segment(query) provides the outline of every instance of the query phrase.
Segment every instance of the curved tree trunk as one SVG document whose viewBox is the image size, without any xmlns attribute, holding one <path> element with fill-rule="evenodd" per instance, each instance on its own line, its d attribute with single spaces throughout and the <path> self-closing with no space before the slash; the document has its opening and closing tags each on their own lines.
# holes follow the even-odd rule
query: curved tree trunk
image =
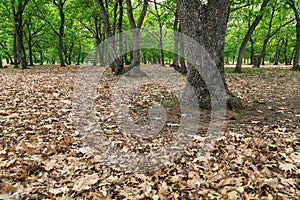
<svg viewBox="0 0 300 200">
<path fill-rule="evenodd" d="M 260 14 L 256 17 L 254 21 L 251 25 L 246 34 L 243 40 L 239 50 L 238 58 L 235 70 L 235 72 L 241 72 L 242 64 L 243 59 L 245 50 L 248 42 L 252 34 L 257 26 L 261 20 L 262 19 L 265 8 L 268 4 L 269 0 L 264 0 L 261 6 L 260 10 Z"/>
<path fill-rule="evenodd" d="M 97 0 L 98 6 L 99 6 L 101 15 L 104 23 L 104 27 L 107 39 L 108 39 L 108 55 L 110 64 L 113 72 L 117 75 L 122 73 L 123 71 L 123 65 L 119 58 L 115 48 L 115 42 L 113 37 L 111 36 L 114 36 L 113 32 L 114 27 L 111 27 L 108 14 L 106 9 L 104 6 L 103 0 Z"/>
<path fill-rule="evenodd" d="M 300 17 L 299 10 L 297 8 L 294 0 L 287 0 L 287 2 L 294 12 L 295 17 L 296 21 L 296 42 L 295 49 L 294 47 L 295 53 L 293 59 L 293 65 L 292 70 L 300 70 L 299 58 L 300 54 Z"/>
<path fill-rule="evenodd" d="M 126 71 L 126 75 L 131 76 L 142 76 L 146 75 L 140 70 L 140 59 L 139 40 L 139 32 L 147 12 L 148 2 L 148 0 L 143 0 L 143 7 L 137 22 L 137 24 L 134 18 L 132 4 L 131 5 L 131 0 L 126 0 L 128 17 L 132 31 L 132 47 L 133 51 L 132 54 L 132 58 L 130 66 L 128 67 Z"/>
</svg>

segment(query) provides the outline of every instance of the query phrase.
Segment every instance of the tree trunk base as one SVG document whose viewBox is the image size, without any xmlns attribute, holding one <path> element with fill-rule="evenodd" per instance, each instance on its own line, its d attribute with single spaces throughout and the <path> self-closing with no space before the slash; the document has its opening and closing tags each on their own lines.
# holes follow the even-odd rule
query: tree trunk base
<svg viewBox="0 0 300 200">
<path fill-rule="evenodd" d="M 300 65 L 296 65 L 298 66 L 294 66 L 290 69 L 293 71 L 299 71 L 300 69 Z"/>
<path fill-rule="evenodd" d="M 243 110 L 243 106 L 240 98 L 236 97 L 234 94 L 229 91 L 227 91 L 227 97 L 228 95 L 227 104 L 227 108 L 232 111 L 236 112 L 241 110 L 242 108 Z"/>
<path fill-rule="evenodd" d="M 135 78 L 142 77 L 147 77 L 146 73 L 142 71 L 141 72 L 140 66 L 137 66 L 129 65 L 125 72 L 125 76 L 132 77 L 137 77 Z"/>
<path fill-rule="evenodd" d="M 234 71 L 234 73 L 241 73 L 242 72 L 241 68 L 235 68 Z"/>
</svg>

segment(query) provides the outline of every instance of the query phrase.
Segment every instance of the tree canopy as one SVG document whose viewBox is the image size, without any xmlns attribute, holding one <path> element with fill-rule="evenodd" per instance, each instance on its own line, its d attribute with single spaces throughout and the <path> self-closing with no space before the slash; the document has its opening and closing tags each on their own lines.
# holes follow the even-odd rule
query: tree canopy
<svg viewBox="0 0 300 200">
<path fill-rule="evenodd" d="M 2 60 L 16 66 L 20 64 L 24 69 L 28 65 L 49 63 L 48 64 L 58 63 L 62 66 L 66 65 L 83 63 L 87 54 L 104 40 L 118 33 L 134 28 L 153 27 L 161 30 L 157 45 L 161 50 L 142 50 L 140 55 L 135 53 L 123 55 L 121 60 L 113 65 L 121 67 L 123 62 L 129 63 L 135 57 L 141 57 L 143 62 L 159 63 L 163 64 L 177 62 L 173 54 L 164 51 L 163 31 L 167 29 L 174 29 L 179 30 L 181 22 L 176 15 L 176 1 L 172 0 L 137 0 L 131 1 L 119 0 L 114 1 L 64 0 L 2 0 L 0 4 L 1 19 L 0 28 L 0 49 Z M 300 2 L 296 0 L 287 0 L 283 1 L 275 0 L 264 1 L 252 0 L 237 1 L 231 0 L 224 54 L 226 64 L 247 63 L 257 67 L 266 63 L 294 65 L 294 69 L 298 68 L 300 47 L 299 8 Z M 95 64 L 104 65 L 109 58 L 107 52 L 103 52 L 103 48 L 99 47 L 95 55 Z M 124 47 L 133 44 L 124 44 L 122 38 L 118 38 L 113 46 L 116 50 L 115 56 L 120 56 Z M 242 53 L 239 58 L 239 49 Z M 117 71 L 123 70 L 117 67 Z M 244 40 L 247 35 L 248 40 Z M 240 49 L 243 44 L 244 49 Z M 205 4 L 206 0 L 201 2 Z"/>
</svg>

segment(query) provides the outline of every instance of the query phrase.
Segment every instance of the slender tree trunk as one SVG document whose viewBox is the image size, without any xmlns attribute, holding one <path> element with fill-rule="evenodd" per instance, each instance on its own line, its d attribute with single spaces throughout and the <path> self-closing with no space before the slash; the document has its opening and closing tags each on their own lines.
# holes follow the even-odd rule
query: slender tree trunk
<svg viewBox="0 0 300 200">
<path fill-rule="evenodd" d="M 100 45 L 101 41 L 100 36 L 99 18 L 98 17 L 94 17 L 95 35 L 94 33 L 94 35 L 96 43 L 96 48 L 93 62 L 93 66 L 96 66 L 97 65 L 100 58 Z"/>
<path fill-rule="evenodd" d="M 40 57 L 40 65 L 43 65 L 43 60 L 44 60 L 43 56 L 43 52 L 41 51 L 39 51 Z"/>
<path fill-rule="evenodd" d="M 260 55 L 259 54 L 258 59 L 255 66 L 253 66 L 259 68 L 261 64 L 262 60 L 263 56 L 264 58 L 265 52 L 267 45 L 268 42 L 271 37 L 271 31 L 273 22 L 273 18 L 275 13 L 275 9 L 273 6 L 272 11 L 268 27 L 268 30 L 266 38 L 264 40 Z"/>
<path fill-rule="evenodd" d="M 123 47 L 123 37 L 122 32 L 123 16 L 123 0 L 119 0 L 119 18 L 118 23 L 119 39 L 119 51 L 120 61 L 122 64 L 123 66 L 124 62 Z"/>
<path fill-rule="evenodd" d="M 33 60 L 33 51 L 32 42 L 32 38 L 29 38 L 28 41 L 29 56 L 29 63 L 30 61 L 29 65 L 32 66 L 34 65 Z"/>
<path fill-rule="evenodd" d="M 289 65 L 289 58 L 287 54 L 288 42 L 288 38 L 286 35 L 286 38 L 284 40 L 284 49 L 283 49 L 285 61 L 285 65 Z"/>
<path fill-rule="evenodd" d="M 161 62 L 161 65 L 165 65 L 164 51 L 163 46 L 163 28 L 161 24 L 160 27 L 160 34 L 159 45 L 161 56 L 161 60 L 160 58 Z"/>
<path fill-rule="evenodd" d="M 103 41 L 100 46 L 99 57 L 100 62 L 100 66 L 103 66 L 101 67 L 105 66 L 105 48 L 104 44 L 105 45 Z M 101 41 L 105 40 L 103 38 L 102 40 L 103 36 L 105 39 L 104 33 L 103 35 L 102 33 L 100 39 L 101 37 Z"/>
<path fill-rule="evenodd" d="M 3 68 L 2 57 L 1 51 L 0 53 L 0 68 Z"/>
<path fill-rule="evenodd" d="M 59 10 L 61 22 L 59 30 L 59 44 L 58 46 L 59 50 L 58 48 L 59 54 L 60 64 L 62 67 L 66 66 L 63 55 L 63 42 L 64 30 L 65 18 L 63 9 L 63 5 L 62 4 L 59 8 Z"/>
<path fill-rule="evenodd" d="M 247 43 L 249 40 L 252 34 L 257 26 L 261 20 L 262 19 L 265 8 L 268 4 L 269 0 L 264 0 L 261 6 L 260 10 L 260 14 L 256 17 L 254 21 L 251 25 L 246 34 L 243 40 L 239 50 L 238 58 L 235 70 L 235 72 L 241 72 L 242 64 L 242 62 Z"/>
<path fill-rule="evenodd" d="M 80 65 L 81 56 L 81 52 L 82 46 L 80 42 L 79 47 L 79 49 L 77 54 L 77 58 L 76 65 Z"/>
<path fill-rule="evenodd" d="M 14 59 L 13 63 L 15 68 L 19 67 L 18 66 L 18 54 L 17 39 L 17 24 L 15 23 L 14 33 L 13 48 Z"/>
<path fill-rule="evenodd" d="M 132 47 L 133 51 L 132 54 L 132 58 L 130 66 L 128 67 L 126 71 L 126 75 L 131 76 L 144 76 L 145 74 L 140 69 L 140 58 L 139 41 L 139 37 L 140 29 L 142 26 L 142 24 L 146 15 L 148 4 L 148 0 L 143 0 L 143 7 L 139 17 L 137 23 L 136 22 L 133 15 L 133 11 L 131 3 L 131 0 L 126 0 L 128 17 L 132 31 Z"/>
<path fill-rule="evenodd" d="M 250 51 L 250 63 L 248 64 L 253 65 L 255 62 L 255 54 L 254 45 L 254 41 L 252 37 L 250 37 L 250 40 L 249 40 L 251 44 Z"/>
<path fill-rule="evenodd" d="M 274 65 L 278 65 L 279 64 L 279 60 L 281 51 L 280 52 L 280 47 L 281 46 L 277 45 L 275 56 L 274 63 Z"/>
<path fill-rule="evenodd" d="M 23 52 L 25 52 L 23 40 L 23 29 L 22 20 L 22 16 L 19 16 L 18 23 L 18 29 L 17 33 L 18 37 L 17 36 L 18 40 L 18 46 L 17 44 L 18 50 L 19 60 L 21 64 L 22 69 L 28 68 L 27 67 L 26 54 Z"/>
<path fill-rule="evenodd" d="M 180 41 L 180 73 L 184 75 L 187 74 L 187 69 L 185 57 L 184 41 L 184 40 L 181 36 Z M 181 32 L 181 27 L 182 27 L 180 24 L 180 30 Z"/>
<path fill-rule="evenodd" d="M 107 39 L 109 40 L 108 43 L 108 55 L 110 64 L 113 72 L 117 75 L 122 73 L 123 71 L 123 65 L 118 57 L 115 47 L 115 42 L 113 36 L 114 36 L 111 29 L 115 29 L 114 28 L 113 26 L 112 28 L 109 19 L 109 17 L 107 11 L 104 6 L 103 0 L 97 0 L 97 1 L 100 11 L 104 23 L 104 27 Z"/>
<path fill-rule="evenodd" d="M 53 4 L 57 7 L 59 11 L 60 21 L 60 25 L 58 33 L 53 27 L 53 29 L 58 37 L 59 41 L 58 42 L 58 51 L 60 63 L 60 66 L 64 67 L 65 66 L 66 66 L 63 54 L 64 54 L 64 45 L 63 40 L 64 34 L 65 18 L 64 7 L 66 0 L 53 0 Z"/>
<path fill-rule="evenodd" d="M 178 8 L 176 8 L 175 14 L 175 18 L 173 27 L 174 33 L 174 51 L 173 60 L 173 64 L 172 64 L 175 70 L 178 71 L 179 71 L 178 53 L 179 40 L 178 25 L 179 24 L 178 21 Z M 177 1 L 179 0 L 175 0 Z"/>
<path fill-rule="evenodd" d="M 156 0 L 154 0 L 154 7 L 156 12 L 155 15 L 157 19 L 159 27 L 159 43 L 160 55 L 161 53 L 160 58 L 160 64 L 162 65 L 166 64 L 164 63 L 164 59 L 163 42 L 163 29 L 162 31 L 163 25 L 161 17 L 161 13 L 160 15 Z"/>
</svg>

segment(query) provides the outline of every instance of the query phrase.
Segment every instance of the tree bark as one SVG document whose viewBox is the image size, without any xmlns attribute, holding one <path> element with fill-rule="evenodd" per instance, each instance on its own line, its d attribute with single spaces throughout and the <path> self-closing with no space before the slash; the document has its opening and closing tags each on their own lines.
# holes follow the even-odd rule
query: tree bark
<svg viewBox="0 0 300 200">
<path fill-rule="evenodd" d="M 262 60 L 263 56 L 264 58 L 265 52 L 267 45 L 268 42 L 271 37 L 271 31 L 273 22 L 273 18 L 275 13 L 275 9 L 273 6 L 272 11 L 269 23 L 267 35 L 265 39 L 264 40 L 261 52 L 255 65 L 253 66 L 259 68 L 261 64 Z"/>
<path fill-rule="evenodd" d="M 0 52 L 0 68 L 3 68 L 2 58 L 2 54 L 1 53 L 3 52 Z"/>
<path fill-rule="evenodd" d="M 58 32 L 54 32 L 58 35 L 59 40 L 58 45 L 58 49 L 60 64 L 62 67 L 66 66 L 65 61 L 63 55 L 63 46 L 64 48 L 63 40 L 64 32 L 65 20 L 64 5 L 66 1 L 67 0 L 58 0 L 58 3 L 57 0 L 53 0 L 53 4 L 59 9 L 60 23 L 59 31 Z"/>
<path fill-rule="evenodd" d="M 123 35 L 120 33 L 122 33 L 123 15 L 123 0 L 119 0 L 119 18 L 118 23 L 119 39 L 119 53 L 120 61 L 122 64 L 122 66 L 124 62 L 123 47 Z"/>
<path fill-rule="evenodd" d="M 180 39 L 180 73 L 184 75 L 187 74 L 187 69 L 185 57 L 184 40 L 182 36 Z M 181 26 L 182 28 L 181 24 L 179 29 L 180 29 L 181 32 Z"/>
<path fill-rule="evenodd" d="M 18 58 L 18 51 L 17 47 L 18 49 L 17 44 L 18 46 L 17 41 L 17 25 L 15 22 L 14 29 L 14 33 L 13 48 L 13 53 L 14 59 L 13 63 L 15 68 L 19 67 L 18 66 L 18 61 L 19 63 Z"/>
<path fill-rule="evenodd" d="M 249 40 L 251 44 L 250 51 L 250 63 L 248 64 L 253 65 L 255 62 L 255 54 L 254 45 L 254 41 L 252 37 L 251 36 Z"/>
<path fill-rule="evenodd" d="M 113 72 L 117 75 L 122 73 L 123 71 L 123 65 L 118 57 L 115 47 L 115 42 L 113 37 L 114 37 L 112 30 L 115 27 L 111 27 L 108 14 L 106 9 L 104 6 L 103 0 L 97 0 L 97 1 L 100 11 L 104 23 L 104 27 L 107 39 L 108 39 L 108 51 L 109 61 Z M 108 3 L 104 4 L 107 5 L 107 4 Z"/>
<path fill-rule="evenodd" d="M 137 23 L 136 22 L 133 15 L 133 11 L 131 3 L 131 0 L 126 0 L 128 17 L 132 31 L 132 47 L 133 51 L 132 54 L 132 58 L 130 66 L 128 67 L 126 71 L 126 75 L 131 76 L 142 76 L 146 75 L 140 70 L 140 58 L 139 41 L 139 37 L 140 29 L 141 27 L 147 12 L 148 2 L 148 0 L 143 0 L 143 7 L 139 17 Z"/>
<path fill-rule="evenodd" d="M 299 58 L 300 54 L 300 19 L 299 10 L 297 8 L 294 0 L 287 0 L 287 2 L 294 12 L 295 17 L 296 21 L 296 44 L 294 50 L 295 48 L 295 53 L 293 59 L 293 65 L 292 70 L 300 70 Z"/>
<path fill-rule="evenodd" d="M 15 50 L 14 48 L 15 64 L 15 67 L 19 66 L 18 65 L 16 58 L 18 58 L 18 60 L 21 64 L 22 69 L 23 69 L 27 68 L 27 64 L 25 50 L 23 40 L 23 13 L 26 6 L 30 0 L 27 0 L 23 1 L 18 1 L 16 8 L 13 2 L 12 3 L 12 8 L 14 20 L 14 28 L 15 28 L 14 32 L 15 36 L 14 41 L 14 46 Z"/>
<path fill-rule="evenodd" d="M 235 71 L 236 72 L 241 72 L 242 65 L 242 61 L 244 56 L 245 48 L 246 50 L 247 43 L 249 40 L 252 34 L 257 26 L 261 20 L 263 16 L 264 11 L 266 7 L 268 4 L 269 0 L 264 0 L 261 6 L 259 15 L 255 18 L 254 22 L 252 23 L 245 36 L 240 47 L 238 57 L 236 66 Z"/>
<path fill-rule="evenodd" d="M 222 78 L 222 81 L 226 87 L 224 76 L 224 44 L 226 32 L 229 10 L 229 0 L 211 0 L 204 4 L 200 5 L 198 1 L 190 0 L 179 0 L 178 5 L 182 33 L 192 38 L 202 45 L 212 58 L 220 73 Z M 198 98 L 200 107 L 207 108 L 211 108 L 211 101 L 208 87 L 203 78 L 193 65 L 188 64 L 188 81 L 194 89 Z M 199 56 L 199 52 L 193 52 L 193 46 L 190 47 L 187 47 L 187 57 L 190 58 Z M 210 71 L 209 66 L 205 66 L 204 71 Z"/>
<path fill-rule="evenodd" d="M 178 53 L 179 40 L 178 25 L 179 24 L 178 21 L 178 8 L 176 8 L 175 14 L 175 18 L 173 26 L 174 34 L 174 51 L 173 60 L 173 64 L 172 64 L 175 70 L 178 71 L 179 71 Z M 175 0 L 177 1 L 179 0 Z"/>
</svg>

